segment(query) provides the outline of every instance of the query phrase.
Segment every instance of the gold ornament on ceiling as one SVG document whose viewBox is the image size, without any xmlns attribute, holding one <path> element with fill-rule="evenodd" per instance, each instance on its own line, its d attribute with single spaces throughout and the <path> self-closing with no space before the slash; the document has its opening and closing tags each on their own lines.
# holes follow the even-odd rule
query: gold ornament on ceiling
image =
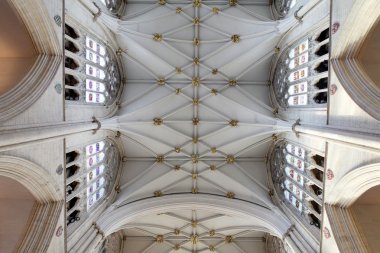
<svg viewBox="0 0 380 253">
<path fill-rule="evenodd" d="M 192 156 L 191 154 L 191 159 L 193 164 L 199 163 L 198 162 L 198 155 L 194 154 Z"/>
<path fill-rule="evenodd" d="M 197 144 L 198 142 L 198 138 L 193 138 L 192 142 L 193 144 Z"/>
<path fill-rule="evenodd" d="M 200 64 L 200 59 L 197 57 L 193 59 L 193 64 L 198 65 Z"/>
<path fill-rule="evenodd" d="M 238 120 L 230 120 L 229 123 L 230 126 L 233 127 L 237 127 L 239 122 Z"/>
<path fill-rule="evenodd" d="M 175 171 L 179 171 L 181 169 L 180 165 L 175 165 L 174 168 Z"/>
<path fill-rule="evenodd" d="M 160 191 L 155 191 L 154 193 L 154 197 L 161 197 L 162 196 L 162 192 Z"/>
<path fill-rule="evenodd" d="M 193 173 L 192 175 L 192 179 L 195 180 L 198 178 L 198 174 L 197 173 Z"/>
<path fill-rule="evenodd" d="M 179 88 L 177 88 L 175 92 L 176 95 L 179 95 L 181 93 L 181 89 Z"/>
<path fill-rule="evenodd" d="M 193 125 L 198 125 L 199 123 L 199 119 L 197 118 L 193 118 L 192 121 Z"/>
<path fill-rule="evenodd" d="M 195 37 L 193 40 L 193 45 L 195 46 L 199 46 L 200 42 L 199 38 Z"/>
<path fill-rule="evenodd" d="M 200 82 L 200 78 L 198 77 L 193 77 L 192 81 L 192 85 L 195 87 L 199 86 Z"/>
<path fill-rule="evenodd" d="M 217 151 L 216 147 L 211 147 L 210 152 L 211 150 L 211 153 L 215 154 Z"/>
<path fill-rule="evenodd" d="M 190 239 L 192 244 L 194 245 L 198 243 L 199 239 L 198 235 L 194 234 L 193 234 Z"/>
<path fill-rule="evenodd" d="M 201 0 L 193 0 L 193 7 L 200 7 L 201 5 Z"/>
<path fill-rule="evenodd" d="M 214 165 L 210 165 L 210 169 L 211 171 L 215 171 L 216 170 L 216 166 Z"/>
<path fill-rule="evenodd" d="M 218 90 L 213 88 L 212 90 L 211 88 L 211 94 L 215 96 L 218 94 Z"/>
<path fill-rule="evenodd" d="M 153 120 L 153 124 L 156 126 L 158 126 L 162 124 L 163 122 L 164 121 L 160 118 L 154 118 Z"/>
<path fill-rule="evenodd" d="M 211 245 L 209 245 L 209 251 L 214 252 L 216 250 L 215 246 Z"/>
<path fill-rule="evenodd" d="M 182 69 L 178 67 L 175 69 L 176 73 L 177 74 L 181 74 L 182 73 Z"/>
<path fill-rule="evenodd" d="M 216 69 L 212 69 L 212 73 L 213 75 L 217 75 L 218 73 L 218 69 L 214 68 Z"/>
<path fill-rule="evenodd" d="M 226 236 L 225 238 L 225 241 L 227 244 L 232 243 L 233 238 L 231 237 L 233 236 L 228 235 L 230 236 Z"/>
<path fill-rule="evenodd" d="M 166 81 L 165 79 L 161 78 L 157 80 L 157 84 L 160 86 L 161 86 L 165 85 Z"/>
<path fill-rule="evenodd" d="M 214 14 L 219 14 L 220 9 L 216 7 L 214 7 L 213 6 L 212 11 Z"/>
<path fill-rule="evenodd" d="M 179 147 L 175 147 L 174 150 L 176 153 L 180 153 L 181 152 L 181 148 Z"/>
<path fill-rule="evenodd" d="M 240 41 L 240 36 L 238 35 L 232 35 L 231 38 L 232 42 L 235 43 L 239 43 Z"/>
<path fill-rule="evenodd" d="M 177 7 L 176 9 L 176 13 L 179 14 L 184 10 L 180 7 Z"/>
<path fill-rule="evenodd" d="M 160 155 L 156 157 L 156 162 L 161 163 L 165 162 L 164 161 L 164 156 L 162 155 Z"/>
<path fill-rule="evenodd" d="M 226 159 L 227 163 L 230 164 L 234 163 L 235 161 L 235 157 L 232 155 L 228 155 Z"/>
<path fill-rule="evenodd" d="M 195 98 L 193 100 L 193 105 L 199 105 L 199 99 Z"/>
<path fill-rule="evenodd" d="M 229 5 L 232 6 L 236 6 L 238 4 L 238 0 L 229 0 Z"/>
<path fill-rule="evenodd" d="M 216 234 L 215 230 L 210 230 L 209 233 L 210 236 L 215 236 L 215 232 Z"/>
<path fill-rule="evenodd" d="M 162 235 L 157 235 L 156 238 L 155 242 L 156 241 L 158 243 L 163 243 L 164 241 L 164 236 Z"/>
<path fill-rule="evenodd" d="M 153 40 L 158 42 L 162 41 L 162 35 L 157 33 L 156 33 L 154 34 L 153 35 Z"/>
<path fill-rule="evenodd" d="M 191 226 L 194 228 L 196 228 L 198 224 L 199 223 L 195 220 L 191 220 Z"/>
<path fill-rule="evenodd" d="M 174 233 L 175 235 L 179 235 L 180 233 L 180 229 L 174 229 Z"/>
<path fill-rule="evenodd" d="M 235 193 L 233 192 L 228 192 L 227 194 L 227 198 L 233 199 L 234 197 L 235 199 Z"/>
<path fill-rule="evenodd" d="M 197 194 L 198 192 L 198 188 L 194 187 L 193 187 L 191 191 L 193 194 Z"/>
<path fill-rule="evenodd" d="M 165 5 L 166 4 L 166 0 L 160 0 L 157 2 L 161 5 Z"/>
<path fill-rule="evenodd" d="M 200 19 L 199 18 L 195 18 L 193 21 L 194 26 L 195 25 L 199 25 L 200 23 Z"/>
<path fill-rule="evenodd" d="M 232 79 L 233 80 L 229 80 L 229 86 L 232 87 L 236 86 L 237 85 L 237 81 Z"/>
</svg>

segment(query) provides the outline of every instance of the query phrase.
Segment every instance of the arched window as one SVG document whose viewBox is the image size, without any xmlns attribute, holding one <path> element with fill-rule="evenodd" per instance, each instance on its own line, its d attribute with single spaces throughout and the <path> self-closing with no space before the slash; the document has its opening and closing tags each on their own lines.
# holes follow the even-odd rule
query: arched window
<svg viewBox="0 0 380 253">
<path fill-rule="evenodd" d="M 120 12 L 125 3 L 124 2 L 123 0 L 100 0 L 101 3 L 112 13 L 116 15 Z"/>
<path fill-rule="evenodd" d="M 68 24 L 65 24 L 65 99 L 67 100 L 91 104 L 97 104 L 108 105 L 112 103 L 117 96 L 120 88 L 121 80 L 120 74 L 116 57 L 113 53 L 111 49 L 95 37 L 78 31 Z"/>
<path fill-rule="evenodd" d="M 277 143 L 272 153 L 271 166 L 271 174 L 275 189 L 278 196 L 289 210 L 305 223 L 313 226 L 319 229 L 321 225 L 322 217 L 323 176 L 324 160 L 323 154 L 317 153 L 295 144 L 284 140 Z"/>
<path fill-rule="evenodd" d="M 70 224 L 76 223 L 87 216 L 107 195 L 110 191 L 114 182 L 117 169 L 119 165 L 119 154 L 115 146 L 111 140 L 107 139 L 92 143 L 66 153 L 66 188 L 67 225 L 70 226 Z"/>
<path fill-rule="evenodd" d="M 314 107 L 323 105 L 327 103 L 328 68 L 329 46 L 329 30 L 328 28 L 318 33 L 307 37 L 298 42 L 287 50 L 280 56 L 275 72 L 273 83 L 274 94 L 279 105 L 284 108 L 293 107 Z"/>
<path fill-rule="evenodd" d="M 279 17 L 283 19 L 296 4 L 297 2 L 297 0 L 275 0 L 273 3 L 274 9 Z"/>
</svg>

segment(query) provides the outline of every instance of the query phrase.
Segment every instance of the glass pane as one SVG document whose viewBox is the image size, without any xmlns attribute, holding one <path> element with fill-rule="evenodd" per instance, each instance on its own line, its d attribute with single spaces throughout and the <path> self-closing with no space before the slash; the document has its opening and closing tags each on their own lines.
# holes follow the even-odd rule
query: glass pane
<svg viewBox="0 0 380 253">
<path fill-rule="evenodd" d="M 103 149 L 105 145 L 104 141 L 102 141 L 86 146 L 86 155 L 88 156 L 96 153 L 103 150 Z"/>
<path fill-rule="evenodd" d="M 308 83 L 306 82 L 302 82 L 302 83 L 291 85 L 288 89 L 288 94 L 291 95 L 295 95 L 301 93 L 306 93 L 308 90 Z"/>
<path fill-rule="evenodd" d="M 86 46 L 96 52 L 102 56 L 104 56 L 106 53 L 105 47 L 101 45 L 94 40 L 88 37 L 86 37 Z"/>
<path fill-rule="evenodd" d="M 105 90 L 105 85 L 103 83 L 95 81 L 90 79 L 86 79 L 86 90 L 94 91 L 99 92 L 104 92 Z"/>
<path fill-rule="evenodd" d="M 98 166 L 96 169 L 95 169 L 91 171 L 87 174 L 87 182 L 89 182 L 93 180 L 103 173 L 105 168 L 105 166 L 103 165 Z"/>
<path fill-rule="evenodd" d="M 292 58 L 296 57 L 305 52 L 308 50 L 309 46 L 308 40 L 306 40 L 304 41 L 291 50 L 290 49 L 289 56 L 291 58 Z"/>
<path fill-rule="evenodd" d="M 308 104 L 307 100 L 308 100 L 307 94 L 303 94 L 305 95 L 301 95 L 291 96 L 288 100 L 288 104 L 291 106 L 306 105 Z"/>
<path fill-rule="evenodd" d="M 296 186 L 289 180 L 285 180 L 285 185 L 288 190 L 294 194 L 298 199 L 302 201 L 303 197 L 303 191 L 301 190 Z"/>
<path fill-rule="evenodd" d="M 93 156 L 92 156 L 87 159 L 87 167 L 90 167 L 94 165 L 99 163 L 99 162 L 103 161 L 104 157 L 105 156 L 103 152 L 97 154 Z"/>
<path fill-rule="evenodd" d="M 287 156 L 286 154 L 286 159 L 288 163 L 288 164 L 292 165 L 302 171 L 304 171 L 304 167 L 305 167 L 304 161 L 303 161 L 300 159 L 288 154 Z"/>
<path fill-rule="evenodd" d="M 303 159 L 305 158 L 305 153 L 306 153 L 304 149 L 299 147 L 292 144 L 288 144 L 287 143 L 286 148 L 288 152 L 293 154 Z"/>
<path fill-rule="evenodd" d="M 288 66 L 291 69 L 297 68 L 297 67 L 302 65 L 308 62 L 308 53 L 305 53 L 291 60 Z"/>
<path fill-rule="evenodd" d="M 105 72 L 102 70 L 96 67 L 86 64 L 86 74 L 90 76 L 92 76 L 98 78 L 102 80 L 105 78 Z"/>
<path fill-rule="evenodd" d="M 307 77 L 308 77 L 308 68 L 302 68 L 302 69 L 295 71 L 290 74 L 288 78 L 289 81 L 292 82 L 303 79 Z"/>
<path fill-rule="evenodd" d="M 303 186 L 304 182 L 304 180 L 302 176 L 293 169 L 289 167 L 286 167 L 285 170 L 286 175 L 290 178 L 291 178 L 295 181 L 300 185 Z"/>
<path fill-rule="evenodd" d="M 98 64 L 103 67 L 106 65 L 105 59 L 92 51 L 87 49 L 86 52 L 86 59 L 93 62 L 94 63 Z"/>
<path fill-rule="evenodd" d="M 104 95 L 100 93 L 90 92 L 86 92 L 86 102 L 91 103 L 104 103 L 105 101 L 105 97 Z"/>
</svg>

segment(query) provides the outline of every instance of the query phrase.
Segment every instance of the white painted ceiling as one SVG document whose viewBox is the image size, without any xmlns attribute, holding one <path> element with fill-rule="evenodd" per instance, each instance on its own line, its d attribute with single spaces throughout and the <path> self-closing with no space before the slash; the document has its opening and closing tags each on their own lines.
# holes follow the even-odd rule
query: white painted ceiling
<svg viewBox="0 0 380 253">
<path fill-rule="evenodd" d="M 118 43 L 123 52 L 122 56 L 128 83 L 123 93 L 122 104 L 117 117 L 102 123 L 121 132 L 127 158 L 120 185 L 122 190 L 113 206 L 117 206 L 148 197 L 153 197 L 155 192 L 164 195 L 186 193 L 229 195 L 273 209 L 268 193 L 265 157 L 272 139 L 271 134 L 289 130 L 289 125 L 274 118 L 270 104 L 268 82 L 270 65 L 276 44 L 281 36 L 291 25 L 289 21 L 272 21 L 270 7 L 265 0 L 251 1 L 232 6 L 226 1 L 204 0 L 198 8 L 190 1 L 174 1 L 163 5 L 141 1 L 128 2 L 125 15 L 120 20 L 103 15 L 102 20 L 116 34 Z M 187 227 L 179 240 L 174 238 L 163 244 L 157 243 L 145 250 L 159 233 L 165 234 L 177 227 L 187 226 L 185 220 L 196 214 L 201 217 L 211 217 L 217 214 L 207 214 L 200 211 L 183 210 L 176 213 L 157 215 L 142 219 L 155 226 L 140 226 L 142 221 L 137 221 L 131 226 L 125 229 L 124 234 L 138 241 L 126 241 L 132 247 L 124 252 L 169 253 L 170 244 L 187 240 L 192 233 L 203 234 L 208 228 L 210 221 L 214 230 L 234 226 L 254 226 L 237 217 L 222 216 L 207 222 L 204 227 L 194 228 Z M 249 237 L 253 240 L 242 241 L 237 247 L 221 246 L 216 252 L 252 252 L 247 245 L 264 236 L 263 232 L 248 232 L 240 237 Z M 229 233 L 235 235 L 251 229 L 245 228 L 223 232 L 220 237 L 201 242 L 194 248 L 188 242 L 183 245 L 186 249 L 199 252 L 212 242 L 218 243 Z M 236 44 L 231 38 L 234 34 L 240 37 Z M 161 41 L 154 41 L 154 33 L 161 36 Z M 201 41 L 197 47 L 193 42 L 195 37 Z M 162 120 L 162 124 L 154 125 L 154 119 Z M 199 64 L 194 64 L 195 57 L 200 60 Z M 199 19 L 199 24 L 194 24 L 194 19 Z M 198 119 L 200 123 L 194 124 L 194 119 Z M 199 84 L 192 82 L 199 78 Z M 235 161 L 229 163 L 228 157 Z M 157 226 L 166 226 L 158 230 Z M 180 220 L 176 216 L 185 217 Z M 180 74 L 175 68 L 181 69 Z"/>
</svg>

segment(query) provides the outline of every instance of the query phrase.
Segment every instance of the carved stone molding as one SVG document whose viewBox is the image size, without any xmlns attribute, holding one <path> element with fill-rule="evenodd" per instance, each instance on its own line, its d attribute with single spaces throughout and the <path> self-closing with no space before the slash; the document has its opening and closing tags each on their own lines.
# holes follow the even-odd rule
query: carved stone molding
<svg viewBox="0 0 380 253">
<path fill-rule="evenodd" d="M 59 70 L 59 66 L 62 61 L 62 49 L 54 28 L 55 23 L 54 19 L 50 17 L 43 1 L 26 0 L 22 1 L 10 0 L 9 2 L 19 14 L 29 33 L 36 49 L 38 56 L 33 66 L 25 77 L 11 90 L 0 97 L 0 102 L 2 106 L 0 108 L 0 122 L 13 117 L 29 108 L 46 90 L 51 83 L 54 77 Z"/>
</svg>

